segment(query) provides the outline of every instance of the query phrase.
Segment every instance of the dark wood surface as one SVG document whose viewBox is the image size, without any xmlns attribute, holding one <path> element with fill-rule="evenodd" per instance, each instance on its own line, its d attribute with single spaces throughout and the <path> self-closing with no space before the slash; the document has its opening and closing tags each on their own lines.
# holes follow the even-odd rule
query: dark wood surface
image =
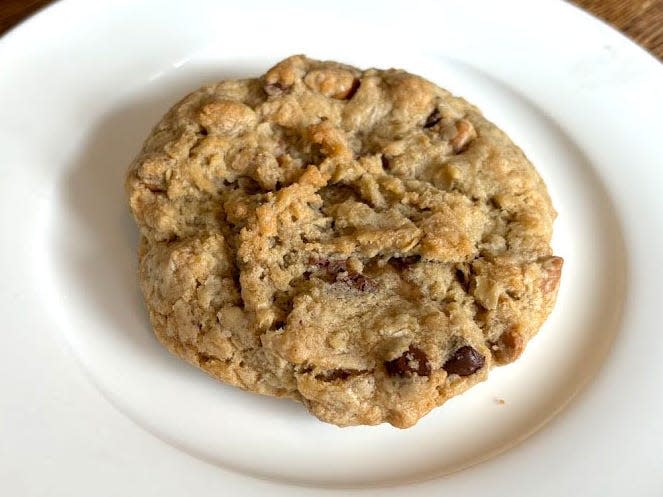
<svg viewBox="0 0 663 497">
<path fill-rule="evenodd" d="M 651 52 L 662 61 L 663 59 L 663 0 L 573 0 L 574 3 L 611 24 Z M 40 8 L 52 2 L 52 0 L 0 0 L 0 35 Z"/>
<path fill-rule="evenodd" d="M 612 25 L 655 55 L 659 60 L 663 60 L 663 0 L 577 0 L 571 3 L 576 4 Z"/>
<path fill-rule="evenodd" d="M 52 2 L 52 0 L 0 0 L 0 35 L 2 34 L 36 11 L 40 8 Z"/>
</svg>

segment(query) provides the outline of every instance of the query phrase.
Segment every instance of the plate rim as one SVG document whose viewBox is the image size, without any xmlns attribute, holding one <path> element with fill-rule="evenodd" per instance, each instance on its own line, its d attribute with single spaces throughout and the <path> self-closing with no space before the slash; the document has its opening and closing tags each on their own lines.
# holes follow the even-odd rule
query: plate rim
<svg viewBox="0 0 663 497">
<path fill-rule="evenodd" d="M 620 40 L 618 50 L 622 47 L 627 47 L 623 49 L 630 55 L 641 59 L 637 64 L 641 66 L 653 63 L 660 64 L 653 56 L 640 47 L 636 45 L 622 34 L 615 30 L 611 27 L 575 6 L 563 2 L 563 6 L 559 7 L 558 10 L 560 17 L 571 16 L 571 17 L 580 15 L 585 19 L 583 22 L 591 22 L 595 28 L 604 33 L 611 33 L 606 37 L 614 39 L 614 35 L 618 35 Z M 4 34 L 0 39 L 0 63 L 5 55 L 5 51 L 11 50 L 11 45 L 17 37 L 19 38 L 29 36 L 29 32 L 34 24 L 38 22 L 44 23 L 57 9 L 65 10 L 73 8 L 77 4 L 83 3 L 75 0 L 60 0 L 42 8 L 37 12 Z M 420 491 L 418 490 L 426 491 L 436 487 L 430 487 L 431 482 L 424 482 L 412 485 L 413 491 Z M 640 276 L 631 272 L 628 277 L 629 279 L 628 284 L 631 286 L 639 284 L 640 280 L 638 279 Z M 238 489 L 248 482 L 241 482 L 242 477 L 237 478 L 226 475 L 223 479 L 227 482 L 231 479 L 235 480 Z M 257 490 L 260 486 L 251 479 L 248 483 L 250 490 Z M 663 201 L 659 200 L 657 204 L 655 199 L 649 204 L 659 208 L 663 208 Z M 663 65 L 658 67 L 658 76 L 663 82 L 663 73 Z M 515 8 L 519 2 L 506 2 L 507 8 Z M 630 252 L 627 254 L 629 266 L 634 262 L 631 258 L 636 257 Z M 468 472 L 479 471 L 483 465 L 463 471 L 463 473 Z M 659 238 L 653 242 L 654 247 L 663 247 Z M 633 303 L 629 303 L 628 312 L 632 313 L 638 311 L 633 309 Z M 623 319 L 629 320 L 634 318 L 631 316 L 627 316 Z M 659 218 L 658 223 L 659 228 L 663 224 Z M 6 289 L 2 287 L 2 294 L 6 294 Z M 625 339 L 618 334 L 617 339 Z M 432 485 L 436 485 L 439 480 L 435 480 Z M 599 377 L 594 381 L 602 382 Z M 253 3 L 259 5 L 261 1 L 257 1 Z M 620 220 L 624 223 L 627 219 L 623 218 Z M 652 152 L 655 152 L 655 147 L 651 147 Z M 389 3 L 390 6 L 397 5 L 394 3 Z M 660 183 L 660 176 L 656 178 Z M 642 58 L 643 53 L 647 59 Z M 553 3 L 549 2 L 548 8 Z M 551 423 L 557 423 L 556 419 Z M 637 47 L 637 51 L 632 50 Z M 634 108 L 638 111 L 638 106 Z M 650 72 L 654 74 L 655 70 Z M 532 437 L 538 437 L 538 434 Z M 19 323 L 20 319 L 15 322 Z M 213 468 L 218 471 L 217 467 Z M 613 184 L 610 188 L 614 188 Z M 5 249 L 5 254 L 8 252 Z M 3 380 L 0 380 L 1 385 Z M 660 409 L 661 406 L 656 406 Z M 636 53 L 640 55 L 635 56 Z M 26 302 L 30 297 L 28 296 Z M 571 34 L 576 35 L 576 33 Z"/>
</svg>

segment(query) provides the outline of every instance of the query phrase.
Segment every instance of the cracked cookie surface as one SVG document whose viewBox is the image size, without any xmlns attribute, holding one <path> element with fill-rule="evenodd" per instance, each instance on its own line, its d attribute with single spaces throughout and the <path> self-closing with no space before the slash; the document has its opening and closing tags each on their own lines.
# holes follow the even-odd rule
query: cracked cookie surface
<svg viewBox="0 0 663 497">
<path fill-rule="evenodd" d="M 169 350 L 222 381 L 251 391 L 299 400 L 319 419 L 342 426 L 386 422 L 408 428 L 431 409 L 486 378 L 490 367 L 515 360 L 553 308 L 563 260 L 551 254 L 550 241 L 555 213 L 543 181 L 519 148 L 472 105 L 420 77 L 398 70 L 362 69 L 295 56 L 278 63 L 261 78 L 220 82 L 195 91 L 176 104 L 155 127 L 128 171 L 126 186 L 130 205 L 141 232 L 139 279 L 156 336 Z"/>
</svg>

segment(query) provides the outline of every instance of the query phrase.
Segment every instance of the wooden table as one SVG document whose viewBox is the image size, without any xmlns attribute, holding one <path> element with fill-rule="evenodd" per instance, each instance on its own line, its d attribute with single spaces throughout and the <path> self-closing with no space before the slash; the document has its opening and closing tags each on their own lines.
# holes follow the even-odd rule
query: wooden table
<svg viewBox="0 0 663 497">
<path fill-rule="evenodd" d="M 572 0 L 576 4 L 608 22 L 640 44 L 661 60 L 663 60 L 663 0 Z M 52 0 L 0 0 L 0 35 L 41 7 L 52 2 Z"/>
</svg>

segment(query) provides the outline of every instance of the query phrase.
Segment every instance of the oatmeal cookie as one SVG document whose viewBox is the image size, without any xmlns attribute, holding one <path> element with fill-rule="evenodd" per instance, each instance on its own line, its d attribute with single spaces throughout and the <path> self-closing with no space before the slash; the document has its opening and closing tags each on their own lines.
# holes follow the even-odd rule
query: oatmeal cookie
<svg viewBox="0 0 663 497">
<path fill-rule="evenodd" d="M 555 214 L 545 184 L 520 149 L 474 106 L 422 78 L 400 70 L 362 70 L 346 65 L 293 56 L 277 64 L 260 78 L 218 82 L 195 91 L 176 104 L 154 128 L 128 172 L 126 187 L 131 208 L 140 229 L 140 282 L 155 334 L 170 351 L 221 381 L 255 392 L 299 400 L 319 419 L 342 426 L 385 423 L 408 428 L 430 410 L 486 378 L 491 367 L 515 360 L 553 309 L 563 261 L 551 253 L 550 241 Z"/>
</svg>

